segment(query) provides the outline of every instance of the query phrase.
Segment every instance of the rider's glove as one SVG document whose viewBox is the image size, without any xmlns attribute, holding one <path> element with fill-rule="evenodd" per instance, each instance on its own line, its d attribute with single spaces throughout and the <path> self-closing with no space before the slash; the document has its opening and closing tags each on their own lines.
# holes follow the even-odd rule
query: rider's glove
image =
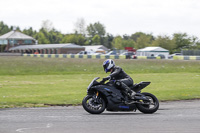
<svg viewBox="0 0 200 133">
<path fill-rule="evenodd" d="M 110 78 L 112 77 L 108 76 L 102 79 L 105 81 L 112 79 Z"/>
<path fill-rule="evenodd" d="M 100 83 L 102 84 L 108 80 L 112 79 L 111 78 L 110 76 L 103 78 L 101 82 Z"/>
<path fill-rule="evenodd" d="M 109 76 L 104 78 L 103 78 L 102 82 L 104 82 L 111 79 L 111 77 Z"/>
</svg>

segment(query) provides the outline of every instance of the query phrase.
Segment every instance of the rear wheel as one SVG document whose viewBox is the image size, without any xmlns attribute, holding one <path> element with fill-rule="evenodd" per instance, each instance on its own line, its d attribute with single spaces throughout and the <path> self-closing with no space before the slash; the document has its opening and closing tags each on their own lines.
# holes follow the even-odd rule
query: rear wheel
<svg viewBox="0 0 200 133">
<path fill-rule="evenodd" d="M 159 102 L 157 98 L 152 94 L 148 93 L 141 93 L 146 96 L 146 98 L 150 101 L 141 100 L 140 102 L 142 103 L 138 103 L 137 106 L 138 110 L 144 113 L 151 114 L 149 113 L 153 113 L 157 111 L 159 107 Z"/>
<path fill-rule="evenodd" d="M 92 114 L 98 114 L 102 113 L 105 109 L 106 107 L 106 103 L 104 99 L 100 96 L 92 95 L 87 95 L 82 101 L 82 105 L 84 109 L 88 112 Z"/>
</svg>

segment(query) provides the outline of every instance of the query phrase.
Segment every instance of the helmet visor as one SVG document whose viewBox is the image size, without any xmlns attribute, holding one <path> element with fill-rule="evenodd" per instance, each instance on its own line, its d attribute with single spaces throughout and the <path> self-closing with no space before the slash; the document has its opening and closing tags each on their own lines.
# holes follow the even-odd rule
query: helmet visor
<svg viewBox="0 0 200 133">
<path fill-rule="evenodd" d="M 105 61 L 103 64 L 104 71 L 107 73 L 109 70 L 107 69 L 109 65 L 109 61 Z"/>
</svg>

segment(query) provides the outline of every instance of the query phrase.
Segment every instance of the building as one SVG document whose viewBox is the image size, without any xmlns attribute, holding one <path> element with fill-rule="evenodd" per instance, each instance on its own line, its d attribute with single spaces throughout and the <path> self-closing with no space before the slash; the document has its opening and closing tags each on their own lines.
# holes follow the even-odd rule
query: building
<svg viewBox="0 0 200 133">
<path fill-rule="evenodd" d="M 0 36 L 0 52 L 5 52 L 20 53 L 39 54 L 75 54 L 81 51 L 85 51 L 85 47 L 69 43 L 65 44 L 44 44 L 36 45 L 36 40 L 32 37 L 24 34 L 18 31 L 14 30 Z"/>
<path fill-rule="evenodd" d="M 169 55 L 169 50 L 163 49 L 165 48 L 157 47 L 145 47 L 147 48 L 139 49 L 137 50 L 136 53 L 137 56 L 144 56 L 151 57 L 164 56 L 165 59 L 167 59 Z"/>
<path fill-rule="evenodd" d="M 36 44 L 36 40 L 30 36 L 24 34 L 18 31 L 14 30 L 12 31 L 11 31 L 1 36 L 0 37 L 0 52 L 8 52 L 10 48 L 21 45 L 34 45 Z"/>
<path fill-rule="evenodd" d="M 68 44 L 48 44 L 32 45 L 23 45 L 10 48 L 9 51 L 11 51 L 13 53 L 19 53 L 36 54 L 76 54 L 81 51 L 84 51 L 85 49 L 85 47 L 70 43 L 66 43 Z"/>
</svg>

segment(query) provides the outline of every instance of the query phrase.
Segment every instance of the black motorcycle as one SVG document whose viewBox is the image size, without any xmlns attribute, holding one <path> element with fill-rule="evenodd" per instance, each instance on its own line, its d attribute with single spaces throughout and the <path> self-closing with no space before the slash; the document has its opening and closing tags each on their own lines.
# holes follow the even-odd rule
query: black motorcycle
<svg viewBox="0 0 200 133">
<path fill-rule="evenodd" d="M 108 111 L 136 111 L 137 109 L 142 112 L 148 114 L 153 113 L 157 111 L 159 107 L 159 102 L 158 100 L 153 94 L 144 92 L 142 93 L 141 94 L 141 90 L 150 84 L 150 82 L 141 82 L 137 84 L 130 86 L 131 89 L 136 92 L 134 99 L 129 99 L 122 91 L 122 90 L 116 88 L 112 80 L 106 83 L 103 81 L 98 82 L 99 77 L 97 77 L 93 79 L 93 80 L 89 85 L 87 89 L 87 95 L 82 101 L 82 105 L 84 109 L 88 112 L 92 114 L 98 114 L 102 113 L 105 109 Z"/>
</svg>

